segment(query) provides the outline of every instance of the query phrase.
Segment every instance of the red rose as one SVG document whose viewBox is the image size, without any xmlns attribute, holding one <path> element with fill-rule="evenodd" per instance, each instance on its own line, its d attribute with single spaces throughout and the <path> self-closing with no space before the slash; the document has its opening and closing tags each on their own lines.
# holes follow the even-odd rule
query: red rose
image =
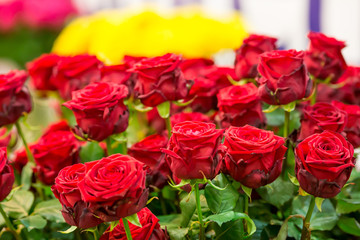
<svg viewBox="0 0 360 240">
<path fill-rule="evenodd" d="M 134 74 L 128 71 L 129 67 L 127 64 L 119 64 L 121 65 L 103 66 L 101 69 L 101 81 L 104 82 L 109 82 L 126 85 L 130 91 L 131 93 L 134 87 Z"/>
<path fill-rule="evenodd" d="M 38 90 L 55 90 L 57 89 L 55 85 L 53 83 L 54 70 L 58 63 L 61 57 L 55 54 L 44 54 L 39 57 L 31 62 L 27 63 L 26 66 L 28 70 L 33 87 Z"/>
<path fill-rule="evenodd" d="M 345 44 L 343 41 L 339 41 L 334 38 L 329 37 L 321 33 L 311 32 L 307 35 L 310 40 L 310 45 L 308 50 L 307 50 L 304 58 L 306 66 L 308 70 L 315 78 L 323 80 L 330 78 L 333 82 L 337 80 L 340 76 L 347 66 L 345 61 L 341 53 L 341 49 L 345 48 Z"/>
<path fill-rule="evenodd" d="M 108 222 L 118 220 L 138 212 L 146 205 L 148 194 L 148 190 L 145 185 L 146 176 L 146 172 L 144 169 L 144 164 L 129 156 L 119 154 L 115 154 L 97 161 L 92 165 L 91 169 L 88 170 L 83 180 L 79 182 L 78 187 L 82 195 L 82 199 L 87 203 L 90 210 L 102 220 Z"/>
<path fill-rule="evenodd" d="M 75 128 L 75 133 L 82 137 L 98 141 L 101 141 L 107 138 L 111 135 L 125 131 L 128 125 L 128 121 L 129 113 L 127 107 L 124 105 L 123 100 L 127 95 L 128 91 L 126 86 L 113 83 L 100 82 L 102 83 L 93 83 L 81 90 L 75 91 L 74 90 L 72 100 L 62 104 L 73 111 L 76 118 L 77 124 Z"/>
<path fill-rule="evenodd" d="M 205 67 L 214 65 L 214 64 L 213 60 L 204 58 L 197 58 L 193 59 L 185 59 L 181 62 L 180 67 L 183 73 L 185 78 L 189 80 L 194 80 L 197 76 L 201 75 L 201 72 Z"/>
<path fill-rule="evenodd" d="M 161 188 L 166 184 L 168 180 L 168 176 L 171 175 L 170 170 L 165 160 L 165 154 L 161 152 L 161 148 L 166 148 L 168 142 L 168 138 L 164 135 L 154 134 L 156 135 L 151 135 L 139 142 L 134 144 L 131 148 L 128 149 L 128 154 L 149 167 L 147 176 L 147 180 L 148 184 Z"/>
<path fill-rule="evenodd" d="M 349 66 L 341 76 L 338 81 L 337 83 L 345 85 L 342 88 L 334 90 L 339 93 L 341 97 L 341 100 L 347 103 L 352 104 L 360 105 L 360 67 L 357 67 Z M 319 91 L 318 95 L 321 92 Z"/>
<path fill-rule="evenodd" d="M 11 192 L 13 184 L 15 179 L 14 174 L 14 172 L 12 168 L 8 163 L 6 148 L 0 148 L 0 187 L 1 185 L 0 192 L 0 202 L 4 200 L 8 195 Z"/>
<path fill-rule="evenodd" d="M 347 105 L 343 103 L 337 101 L 333 101 L 332 104 L 341 110 L 345 111 L 347 113 L 348 119 L 346 126 L 345 124 L 344 132 L 346 133 L 346 137 L 348 141 L 352 144 L 354 148 L 360 147 L 360 106 L 356 105 Z"/>
<path fill-rule="evenodd" d="M 257 94 L 258 88 L 252 83 L 248 83 L 244 85 L 231 86 L 226 88 L 221 89 L 217 95 L 219 112 L 217 118 L 222 128 L 226 128 L 230 126 L 243 126 L 247 124 L 259 127 L 264 124 L 265 120 L 260 100 Z"/>
<path fill-rule="evenodd" d="M 27 78 L 27 75 L 25 71 L 19 71 L 15 70 L 17 71 L 12 71 L 6 74 L 0 74 L 0 126 L 2 126 L 14 123 L 25 113 L 29 113 L 32 110 L 31 97 L 27 89 L 24 84 Z"/>
<path fill-rule="evenodd" d="M 142 210 L 137 213 L 140 222 L 143 227 L 139 227 L 129 222 L 129 226 L 132 237 L 133 240 L 164 240 L 169 239 L 169 237 L 166 232 L 167 231 L 162 230 L 159 223 L 159 219 L 147 208 L 143 208 Z M 127 240 L 125 229 L 121 220 L 118 225 L 110 232 L 110 226 L 99 239 L 101 240 Z"/>
<path fill-rule="evenodd" d="M 175 114 L 174 115 L 170 117 L 171 125 L 173 126 L 179 123 L 187 121 L 196 121 L 210 123 L 212 122 L 210 118 L 204 114 L 197 112 L 183 112 Z"/>
<path fill-rule="evenodd" d="M 40 138 L 38 142 L 31 147 L 34 157 L 36 164 L 35 172 L 36 172 L 38 177 L 44 184 L 48 185 L 52 185 L 56 177 L 61 169 L 65 167 L 80 162 L 79 155 L 80 145 L 79 143 L 70 131 L 55 131 L 45 135 Z"/>
<path fill-rule="evenodd" d="M 54 76 L 52 79 L 52 84 L 58 88 L 60 95 L 63 99 L 67 100 L 71 99 L 72 92 L 83 88 L 89 84 L 95 82 L 100 81 L 101 77 L 100 67 L 104 64 L 94 56 L 86 55 L 79 55 L 71 57 L 61 57 L 61 58 L 54 72 Z"/>
<path fill-rule="evenodd" d="M 9 144 L 11 139 L 11 135 L 12 135 L 10 131 L 12 130 L 9 130 L 8 132 L 7 128 L 6 127 L 2 127 L 1 129 L 0 127 L 0 148 L 5 147 L 7 147 Z"/>
<path fill-rule="evenodd" d="M 65 120 L 60 120 L 60 121 L 53 123 L 47 127 L 43 134 L 43 136 L 44 136 L 55 131 L 69 131 L 71 130 L 69 125 L 68 124 Z"/>
<path fill-rule="evenodd" d="M 329 103 L 317 103 L 312 106 L 309 105 L 304 107 L 303 111 L 303 115 L 301 121 L 301 129 L 300 134 L 298 140 L 301 140 L 315 133 L 320 133 L 325 130 L 335 131 L 341 133 L 346 125 L 348 117 L 346 112 L 341 110 L 333 105 Z"/>
<path fill-rule="evenodd" d="M 272 105 L 284 105 L 297 100 L 307 97 L 311 94 L 312 82 L 305 67 L 303 58 L 304 54 L 302 51 L 290 50 L 274 50 L 276 51 L 266 52 L 260 55 L 260 61 L 258 67 L 258 71 L 262 77 L 256 79 L 259 85 L 259 95 L 262 101 Z"/>
<path fill-rule="evenodd" d="M 235 68 L 236 74 L 239 79 L 246 78 L 255 78 L 257 74 L 257 66 L 259 62 L 259 56 L 263 53 L 277 49 L 275 44 L 278 39 L 270 37 L 263 35 L 259 35 L 251 34 L 249 37 L 243 40 L 243 43 L 240 48 L 236 50 Z"/>
<path fill-rule="evenodd" d="M 237 181 L 249 188 L 258 188 L 272 182 L 280 175 L 282 168 L 282 162 L 287 149 L 284 145 L 284 138 L 275 135 L 272 131 L 268 131 L 256 128 L 252 126 L 247 125 L 243 127 L 230 127 L 225 132 L 225 137 L 224 146 L 226 147 L 225 162 L 227 172 Z"/>
<path fill-rule="evenodd" d="M 295 168 L 296 176 L 302 189 L 308 193 L 316 197 L 327 198 L 331 198 L 337 195 L 349 178 L 355 163 L 353 156 L 354 152 L 353 147 L 341 134 L 329 131 L 325 131 L 319 134 L 314 134 L 308 137 L 300 143 L 298 145 L 295 149 Z"/>
<path fill-rule="evenodd" d="M 214 125 L 216 124 L 192 121 L 194 122 L 186 121 L 175 125 L 172 129 L 172 134 L 167 149 L 163 149 L 167 156 L 166 157 L 170 169 L 177 178 L 184 179 L 202 179 L 204 176 L 209 179 L 214 178 L 218 173 L 221 167 L 221 155 L 222 151 L 219 147 L 223 136 L 223 130 L 217 130 Z"/>
<path fill-rule="evenodd" d="M 20 149 L 15 152 L 15 156 L 10 160 L 10 164 L 12 165 L 14 169 L 18 171 L 18 173 L 21 173 L 23 168 L 28 163 L 28 159 L 27 154 L 25 150 L 25 148 L 21 148 L 23 149 Z"/>
<path fill-rule="evenodd" d="M 180 56 L 173 54 L 167 54 L 163 56 L 151 58 L 145 58 L 137 63 L 129 70 L 137 74 L 135 88 L 134 87 L 135 94 L 141 101 L 145 105 L 154 107 L 166 101 L 174 101 L 186 98 L 188 91 L 186 84 L 187 83 L 179 67 L 181 60 Z"/>
</svg>

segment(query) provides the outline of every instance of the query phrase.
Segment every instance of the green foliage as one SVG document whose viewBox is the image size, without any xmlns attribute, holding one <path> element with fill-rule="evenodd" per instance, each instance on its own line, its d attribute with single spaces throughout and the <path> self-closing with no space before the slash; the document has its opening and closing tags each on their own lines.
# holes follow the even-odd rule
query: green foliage
<svg viewBox="0 0 360 240">
<path fill-rule="evenodd" d="M 80 157 L 83 163 L 101 159 L 105 154 L 104 155 L 104 150 L 101 148 L 97 142 L 88 142 L 81 148 L 80 153 Z"/>
<path fill-rule="evenodd" d="M 296 190 L 294 185 L 290 182 L 282 180 L 279 176 L 279 178 L 269 185 L 271 187 L 266 187 L 266 186 L 258 188 L 257 191 L 260 196 L 267 202 L 279 208 L 292 199 Z"/>
</svg>

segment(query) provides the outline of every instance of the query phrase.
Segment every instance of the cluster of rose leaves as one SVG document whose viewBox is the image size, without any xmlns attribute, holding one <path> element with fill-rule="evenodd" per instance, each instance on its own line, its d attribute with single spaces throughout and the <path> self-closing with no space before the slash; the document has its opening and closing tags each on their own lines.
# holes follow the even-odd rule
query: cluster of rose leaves
<svg viewBox="0 0 360 240">
<path fill-rule="evenodd" d="M 341 53 L 344 43 L 319 33 L 308 34 L 310 45 L 308 51 L 276 50 L 276 39 L 266 36 L 250 35 L 236 52 L 235 68 L 217 67 L 211 59 L 183 59 L 178 55 L 172 54 L 151 58 L 126 56 L 120 65 L 106 66 L 93 55 L 63 56 L 44 54 L 27 65 L 33 88 L 40 91 L 56 91 L 66 101 L 63 105 L 72 110 L 76 118 L 77 125 L 70 129 L 65 120 L 51 125 L 31 148 L 36 164 L 34 171 L 38 179 L 47 185 L 52 185 L 52 190 L 63 206 L 62 213 L 67 223 L 82 228 L 89 228 L 104 222 L 114 221 L 137 213 L 143 228 L 130 224 L 132 234 L 140 239 L 168 239 L 166 232 L 161 229 L 157 218 L 145 207 L 148 196 L 147 186 L 151 184 L 162 189 L 170 176 L 177 184 L 182 179 L 212 179 L 220 172 L 226 173 L 246 187 L 257 188 L 273 182 L 281 173 L 286 150 L 285 143 L 286 139 L 264 129 L 266 125 L 266 119 L 262 111 L 263 102 L 270 105 L 284 105 L 297 101 L 302 114 L 300 130 L 291 134 L 297 144 L 295 149 L 296 175 L 302 189 L 316 197 L 331 198 L 338 194 L 348 179 L 355 163 L 353 148 L 360 145 L 360 67 L 347 67 Z M 172 134 L 169 140 L 164 120 L 159 115 L 156 108 L 147 113 L 149 125 L 158 132 L 145 138 L 128 149 L 128 155 L 114 154 L 99 160 L 82 164 L 79 157 L 80 148 L 85 143 L 78 138 L 100 142 L 115 134 L 123 132 L 128 128 L 129 109 L 140 102 L 148 107 L 156 107 L 165 102 L 177 102 L 190 102 L 186 107 L 171 103 L 171 118 Z M 11 125 L 25 112 L 31 112 L 31 98 L 24 84 L 27 78 L 26 71 L 13 71 L 0 76 L 0 126 Z M 14 182 L 13 168 L 20 172 L 28 160 L 24 150 L 18 152 L 8 165 L 6 150 L 2 148 L 0 163 L 0 200 L 4 200 L 11 190 Z M 125 237 L 124 227 L 120 222 L 113 231 L 106 231 L 101 239 Z M 311 106 L 308 100 L 314 92 L 318 87 L 317 98 L 319 102 Z M 8 135 L 0 143 L 6 147 L 9 142 Z M 340 89 L 333 90 L 333 85 L 340 85 Z"/>
</svg>

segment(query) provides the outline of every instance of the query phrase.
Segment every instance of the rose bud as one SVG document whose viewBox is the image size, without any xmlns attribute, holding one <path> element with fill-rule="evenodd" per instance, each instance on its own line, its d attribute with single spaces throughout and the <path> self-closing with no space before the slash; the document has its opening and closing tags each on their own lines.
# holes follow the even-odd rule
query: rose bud
<svg viewBox="0 0 360 240">
<path fill-rule="evenodd" d="M 345 111 L 347 113 L 348 119 L 346 126 L 345 124 L 344 132 L 346 133 L 346 137 L 348 141 L 352 144 L 354 148 L 360 147 L 360 106 L 356 105 L 349 105 L 342 103 L 338 101 L 333 101 L 332 104 L 341 110 Z"/>
<path fill-rule="evenodd" d="M 59 91 L 60 96 L 64 99 L 67 100 L 71 99 L 72 92 L 83 88 L 89 84 L 95 82 L 100 81 L 101 77 L 100 69 L 103 65 L 101 61 L 96 58 L 96 56 L 84 55 L 77 55 L 72 57 L 62 57 L 59 61 L 57 66 L 54 71 L 54 76 L 52 79 L 52 83 Z"/>
<path fill-rule="evenodd" d="M 151 135 L 139 142 L 134 144 L 131 148 L 128 149 L 128 154 L 137 160 L 143 163 L 149 167 L 147 176 L 147 180 L 148 184 L 155 186 L 160 189 L 166 185 L 168 180 L 168 176 L 170 176 L 170 170 L 165 160 L 165 154 L 161 152 L 161 148 L 166 148 L 168 142 L 168 138 L 164 135 L 154 134 L 156 135 Z"/>
<path fill-rule="evenodd" d="M 31 97 L 28 90 L 24 85 L 27 78 L 27 75 L 25 71 L 21 71 L 15 70 L 10 72 L 6 74 L 0 74 L 0 126 L 2 126 L 14 123 L 25 113 L 29 113 L 32 108 Z"/>
<path fill-rule="evenodd" d="M 140 223 L 143 227 L 139 227 L 129 222 L 129 226 L 132 237 L 133 240 L 165 240 L 170 239 L 166 231 L 162 230 L 159 223 L 159 219 L 147 208 L 143 208 L 142 210 L 137 213 Z M 116 227 L 111 231 L 109 227 L 100 238 L 100 240 L 127 240 L 125 229 L 121 220 Z"/>
<path fill-rule="evenodd" d="M 83 180 L 79 182 L 78 187 L 82 195 L 82 199 L 87 203 L 90 210 L 98 217 L 102 220 L 108 222 L 117 220 L 134 214 L 141 210 L 147 204 L 148 190 L 145 185 L 146 177 L 145 165 L 144 164 L 129 156 L 119 154 L 115 154 L 97 161 L 95 163 L 90 170 L 88 170 Z"/>
<path fill-rule="evenodd" d="M 17 150 L 14 155 L 12 159 L 9 162 L 18 173 L 21 173 L 23 168 L 28 163 L 28 159 L 27 154 L 25 150 L 25 148 L 20 148 L 22 149 Z"/>
<path fill-rule="evenodd" d="M 235 69 L 236 74 L 239 79 L 246 78 L 255 78 L 257 74 L 257 66 L 259 62 L 259 56 L 263 53 L 277 49 L 275 44 L 278 39 L 270 37 L 263 35 L 259 35 L 251 34 L 249 37 L 243 40 L 243 43 L 240 48 L 236 50 Z"/>
<path fill-rule="evenodd" d="M 69 131 L 54 131 L 54 132 L 43 135 L 36 144 L 32 145 L 31 149 L 33 153 L 36 165 L 34 172 L 36 172 L 38 177 L 44 184 L 48 185 L 52 185 L 56 177 L 61 169 L 65 167 L 79 162 L 81 160 L 79 159 L 80 143 L 76 139 L 73 134 Z"/>
<path fill-rule="evenodd" d="M 188 92 L 187 83 L 179 67 L 181 60 L 180 56 L 173 54 L 165 54 L 167 55 L 151 58 L 146 58 L 136 63 L 130 71 L 136 73 L 136 82 L 134 90 L 136 96 L 144 105 L 154 107 L 166 101 L 174 101 L 184 99 Z"/>
<path fill-rule="evenodd" d="M 123 99 L 129 94 L 126 86 L 113 83 L 100 82 L 102 83 L 93 83 L 81 90 L 75 91 L 74 90 L 72 100 L 64 103 L 63 105 L 73 111 L 76 118 L 77 125 L 75 128 L 75 133 L 81 137 L 92 140 L 101 141 L 107 138 L 111 135 L 125 131 L 128 126 L 129 113 L 127 107 L 123 104 Z"/>
<path fill-rule="evenodd" d="M 223 130 L 217 130 L 215 126 L 216 124 L 192 121 L 186 121 L 175 125 L 172 129 L 172 134 L 167 149 L 161 150 L 166 153 L 166 159 L 171 170 L 176 177 L 182 179 L 202 179 L 205 177 L 208 179 L 212 179 L 218 174 L 221 167 L 222 152 L 222 148 L 219 147 L 223 136 Z"/>
<path fill-rule="evenodd" d="M 280 175 L 282 168 L 282 162 L 287 149 L 284 145 L 285 141 L 284 138 L 275 135 L 272 131 L 268 131 L 256 128 L 252 126 L 247 125 L 243 127 L 230 127 L 225 132 L 225 140 L 223 144 L 226 148 L 226 152 L 224 160 L 225 162 L 227 173 L 233 177 L 237 181 L 249 188 L 258 188 L 272 182 Z"/>
<path fill-rule="evenodd" d="M 127 64 L 119 64 L 121 65 L 103 66 L 101 69 L 101 81 L 104 82 L 109 82 L 126 85 L 130 91 L 128 92 L 132 92 L 135 83 L 134 82 L 134 74 L 128 71 L 129 67 Z"/>
<path fill-rule="evenodd" d="M 62 213 L 65 220 L 68 224 L 79 227 L 84 229 L 96 226 L 104 221 L 96 217 L 87 209 L 86 204 L 82 201 L 81 196 L 80 190 L 78 188 L 78 184 L 84 177 L 86 172 L 86 168 L 84 164 L 74 164 L 74 165 L 63 168 L 59 173 L 55 180 L 55 184 L 53 185 L 51 189 L 55 196 L 60 202 L 63 206 Z"/>
<path fill-rule="evenodd" d="M 341 100 L 347 103 L 352 104 L 360 105 L 360 67 L 358 67 L 348 66 L 345 71 L 339 79 L 337 83 L 340 84 L 344 84 L 343 88 L 337 89 L 335 91 L 340 93 L 341 95 Z M 319 95 L 320 91 L 318 91 Z"/>
<path fill-rule="evenodd" d="M 214 65 L 214 61 L 210 59 L 202 58 L 196 58 L 194 59 L 185 59 L 181 62 L 180 67 L 184 75 L 187 80 L 194 80 L 197 76 L 201 75 L 201 72 L 205 67 Z"/>
<path fill-rule="evenodd" d="M 260 55 L 260 61 L 258 67 L 258 72 L 262 76 L 256 79 L 259 85 L 259 95 L 261 100 L 271 105 L 284 105 L 303 98 L 310 96 L 312 88 L 312 82 L 305 67 L 303 58 L 304 54 L 302 51 L 290 50 L 274 50 L 276 51 L 266 52 Z"/>
<path fill-rule="evenodd" d="M 348 117 L 346 112 L 329 103 L 317 103 L 312 106 L 308 105 L 304 107 L 303 111 L 303 115 L 301 121 L 301 127 L 300 134 L 297 140 L 302 140 L 307 137 L 315 133 L 320 133 L 325 130 L 335 131 L 341 133 L 344 129 L 348 121 Z"/>
<path fill-rule="evenodd" d="M 0 187 L 1 185 L 0 192 L 0 202 L 4 200 L 8 195 L 11 191 L 14 183 L 15 178 L 13 169 L 12 168 L 8 163 L 6 148 L 0 148 Z"/>
<path fill-rule="evenodd" d="M 61 57 L 55 54 L 44 54 L 42 55 L 36 59 L 26 64 L 30 77 L 31 83 L 36 90 L 42 90 L 46 91 L 51 90 L 55 90 L 57 89 L 55 85 L 53 83 L 54 70 L 58 63 Z"/>
<path fill-rule="evenodd" d="M 239 127 L 248 124 L 259 127 L 265 123 L 265 118 L 262 109 L 261 103 L 259 98 L 257 94 L 258 88 L 252 83 L 248 83 L 243 85 L 232 86 L 225 88 L 221 89 L 217 95 L 219 112 L 216 118 L 217 118 L 222 128 L 226 128 L 232 126 L 237 126 Z"/>
<path fill-rule="evenodd" d="M 308 137 L 297 145 L 295 149 L 295 172 L 301 188 L 310 194 L 316 197 L 327 198 L 331 198 L 337 195 L 349 178 L 355 163 L 353 146 L 339 133 L 329 131 L 325 131 L 319 134 L 314 134 Z"/>
<path fill-rule="evenodd" d="M 307 35 L 310 40 L 310 44 L 309 48 L 306 52 L 304 58 L 305 64 L 309 72 L 316 78 L 321 80 L 330 79 L 333 83 L 339 78 L 347 66 L 345 61 L 342 55 L 341 50 L 346 46 L 343 41 L 339 41 L 334 38 L 329 37 L 321 33 L 315 32 L 311 32 Z"/>
<path fill-rule="evenodd" d="M 180 113 L 174 114 L 174 115 L 170 117 L 171 125 L 173 126 L 179 123 L 187 121 L 196 121 L 201 122 L 212 123 L 211 119 L 207 116 L 204 114 L 197 112 L 182 112 Z"/>
</svg>

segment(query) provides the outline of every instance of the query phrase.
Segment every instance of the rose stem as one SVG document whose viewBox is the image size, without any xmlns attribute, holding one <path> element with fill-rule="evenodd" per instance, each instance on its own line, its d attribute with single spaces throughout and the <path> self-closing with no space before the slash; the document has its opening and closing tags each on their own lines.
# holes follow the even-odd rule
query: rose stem
<svg viewBox="0 0 360 240">
<path fill-rule="evenodd" d="M 311 233 L 309 229 L 310 227 L 310 221 L 315 205 L 315 197 L 313 196 L 311 196 L 311 200 L 308 211 L 307 212 L 305 219 L 303 223 L 303 226 L 301 236 L 301 240 L 309 240 L 311 237 Z"/>
<path fill-rule="evenodd" d="M 314 105 L 316 103 L 317 91 L 317 82 L 318 81 L 314 80 L 314 90 L 313 95 L 311 99 L 311 105 Z"/>
<path fill-rule="evenodd" d="M 171 126 L 170 115 L 169 117 L 165 118 L 166 126 L 168 133 L 168 138 L 170 139 L 172 133 L 171 132 Z"/>
<path fill-rule="evenodd" d="M 128 222 L 128 220 L 124 218 L 122 218 L 123 223 L 127 238 L 127 240 L 132 240 L 132 238 Z"/>
<path fill-rule="evenodd" d="M 106 137 L 105 144 L 106 142 L 107 156 L 110 156 L 112 153 L 111 140 L 109 136 L 107 139 Z"/>
<path fill-rule="evenodd" d="M 200 201 L 199 185 L 197 182 L 195 185 L 195 193 L 196 201 L 198 216 L 199 221 L 200 225 L 199 239 L 201 240 L 205 239 L 204 234 L 204 230 L 202 214 L 201 206 Z"/>
<path fill-rule="evenodd" d="M 248 208 L 249 198 L 245 193 L 244 195 L 244 213 L 248 215 Z M 244 218 L 243 225 L 243 233 L 245 237 L 245 232 L 247 228 L 247 223 L 245 219 Z"/>
<path fill-rule="evenodd" d="M 100 238 L 99 234 L 98 227 L 96 226 L 94 231 L 92 231 L 94 236 L 94 240 L 98 240 Z"/>
<path fill-rule="evenodd" d="M 15 125 L 17 129 L 17 131 L 21 138 L 27 154 L 27 156 L 30 162 L 35 162 L 34 159 L 33 155 L 30 150 L 23 133 L 21 128 L 19 122 L 16 122 Z"/>
<path fill-rule="evenodd" d="M 283 137 L 285 138 L 286 144 L 287 149 L 289 146 L 289 140 L 287 139 L 289 134 L 290 118 L 290 112 L 286 111 L 284 111 L 284 124 Z M 283 160 L 282 171 L 282 176 L 284 180 L 286 177 L 286 170 L 288 166 L 288 162 L 287 164 L 288 158 L 287 159 L 288 152 L 288 148 L 285 154 L 285 159 Z"/>
<path fill-rule="evenodd" d="M 0 212 L 5 221 L 5 222 L 11 233 L 12 233 L 16 240 L 20 240 L 22 239 L 18 233 L 17 234 L 16 230 L 12 224 L 10 220 L 3 209 L 1 203 L 0 204 Z"/>
</svg>

